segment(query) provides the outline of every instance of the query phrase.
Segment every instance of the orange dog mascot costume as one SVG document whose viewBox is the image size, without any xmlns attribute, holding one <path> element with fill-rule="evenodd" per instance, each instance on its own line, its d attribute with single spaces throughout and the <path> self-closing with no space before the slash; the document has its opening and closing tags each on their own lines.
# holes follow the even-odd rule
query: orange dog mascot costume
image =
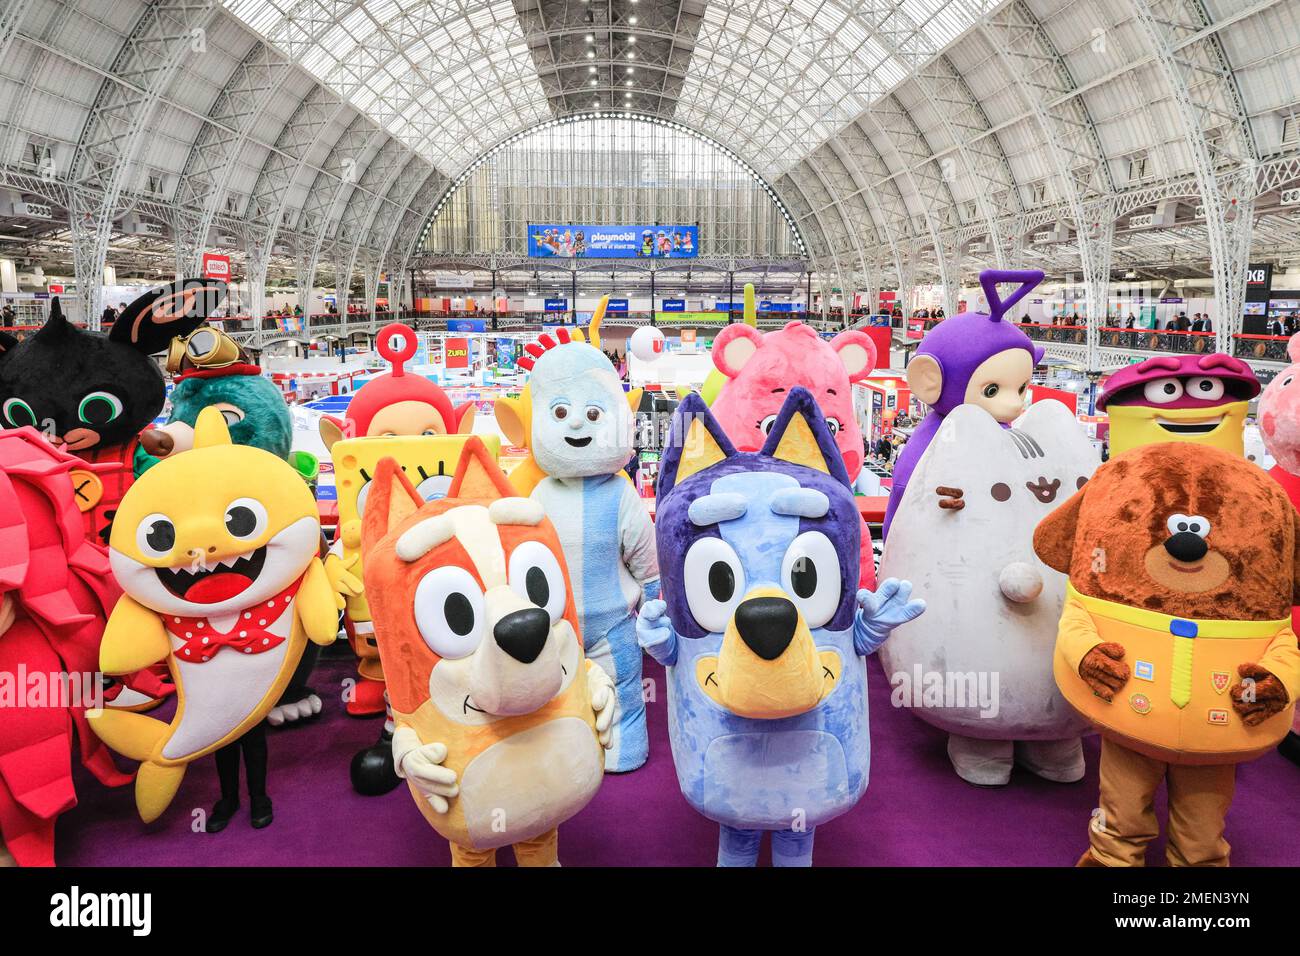
<svg viewBox="0 0 1300 956">
<path fill-rule="evenodd" d="M 1034 547 L 1042 562 L 1070 576 L 1055 652 L 1055 677 L 1064 697 L 1096 725 L 1102 734 L 1099 810 L 1090 826 L 1090 846 L 1079 865 L 1140 866 L 1158 827 L 1152 802 L 1162 780 L 1167 783 L 1169 807 L 1167 856 L 1171 865 L 1227 865 L 1230 854 L 1223 827 L 1234 789 L 1235 764 L 1255 758 L 1277 744 L 1290 727 L 1300 684 L 1300 651 L 1291 624 L 1291 606 L 1300 587 L 1300 519 L 1281 487 L 1259 468 L 1236 455 L 1211 447 L 1191 449 L 1184 443 L 1161 443 L 1133 449 L 1104 464 L 1087 484 L 1036 527 Z"/>
<path fill-rule="evenodd" d="M 614 683 L 599 666 L 584 658 L 573 591 L 556 531 L 536 500 L 519 497 L 479 438 L 468 440 L 447 497 L 425 502 L 391 457 L 379 463 L 364 518 L 365 579 L 396 725 L 392 743 L 394 764 L 430 825 L 450 841 L 454 866 L 492 866 L 499 846 L 513 845 L 519 866 L 557 865 L 557 826 L 583 808 L 599 788 L 604 772 L 603 748 L 610 746 L 614 711 Z"/>
</svg>

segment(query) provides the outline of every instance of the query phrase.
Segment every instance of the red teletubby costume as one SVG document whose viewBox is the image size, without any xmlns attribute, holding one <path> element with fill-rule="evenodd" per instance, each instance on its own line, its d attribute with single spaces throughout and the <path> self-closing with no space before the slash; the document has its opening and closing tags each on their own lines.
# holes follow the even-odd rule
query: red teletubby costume
<svg viewBox="0 0 1300 956">
<path fill-rule="evenodd" d="M 51 447 L 34 427 L 0 431 L 0 857 L 7 851 L 20 866 L 54 865 L 54 825 L 58 815 L 76 805 L 72 774 L 74 735 L 83 764 L 106 786 L 127 784 L 132 777 L 117 770 L 106 747 L 94 734 L 84 712 L 99 699 L 98 651 L 107 616 L 119 595 L 105 551 L 86 537 L 81 511 L 76 507 L 70 471 L 88 468 L 85 461 Z"/>
</svg>

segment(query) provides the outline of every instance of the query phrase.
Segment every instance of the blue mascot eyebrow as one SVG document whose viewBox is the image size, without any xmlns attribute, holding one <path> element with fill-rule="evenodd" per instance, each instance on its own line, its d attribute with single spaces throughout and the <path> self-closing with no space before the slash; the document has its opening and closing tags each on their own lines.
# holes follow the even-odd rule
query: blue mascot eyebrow
<svg viewBox="0 0 1300 956">
<path fill-rule="evenodd" d="M 703 496 L 692 501 L 688 509 L 688 516 L 691 522 L 698 526 L 705 526 L 739 518 L 745 515 L 747 510 L 747 501 L 743 495 L 736 493 L 721 492 Z"/>
<path fill-rule="evenodd" d="M 773 496 L 770 506 L 773 513 L 783 515 L 810 518 L 824 518 L 829 512 L 830 504 L 828 496 L 819 490 L 808 488 L 792 488 L 778 492 Z"/>
</svg>

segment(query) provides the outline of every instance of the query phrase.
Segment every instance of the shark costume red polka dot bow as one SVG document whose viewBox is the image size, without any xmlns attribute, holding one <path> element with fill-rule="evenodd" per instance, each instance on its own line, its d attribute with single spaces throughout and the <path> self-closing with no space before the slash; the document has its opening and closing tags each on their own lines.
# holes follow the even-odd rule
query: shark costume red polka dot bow
<svg viewBox="0 0 1300 956">
<path fill-rule="evenodd" d="M 240 612 L 236 623 L 225 633 L 216 632 L 208 618 L 198 617 L 170 616 L 163 620 L 170 634 L 185 643 L 175 652 L 178 660 L 189 663 L 202 663 L 208 661 L 225 647 L 247 654 L 259 654 L 273 649 L 283 643 L 286 638 L 270 633 L 269 629 L 288 609 L 302 582 L 301 577 L 272 598 Z"/>
</svg>

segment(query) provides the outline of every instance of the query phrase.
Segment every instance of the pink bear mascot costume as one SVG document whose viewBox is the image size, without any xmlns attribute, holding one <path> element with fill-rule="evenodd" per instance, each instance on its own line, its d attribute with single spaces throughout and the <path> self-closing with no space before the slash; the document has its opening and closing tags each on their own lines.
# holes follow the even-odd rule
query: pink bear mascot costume
<svg viewBox="0 0 1300 956">
<path fill-rule="evenodd" d="M 793 321 L 780 330 L 764 334 L 751 326 L 739 323 L 726 326 L 713 341 L 712 356 L 716 368 L 728 378 L 709 410 L 739 452 L 760 451 L 791 389 L 798 385 L 812 393 L 841 452 L 850 482 L 856 481 L 865 457 L 863 441 L 853 406 L 852 383 L 865 379 L 877 364 L 876 348 L 868 334 L 858 330 L 843 331 L 828 342 L 807 324 Z M 863 522 L 860 586 L 874 590 L 876 581 L 870 533 Z"/>
<path fill-rule="evenodd" d="M 1277 463 L 1268 474 L 1280 483 L 1296 507 L 1300 509 L 1300 333 L 1289 340 L 1288 354 L 1292 364 L 1273 378 L 1263 391 L 1259 400 L 1260 431 L 1267 450 Z M 1296 725 L 1278 748 L 1293 762 L 1300 764 L 1300 715 L 1297 715 Z M 1292 608 L 1292 628 L 1300 627 L 1300 606 Z"/>
</svg>

